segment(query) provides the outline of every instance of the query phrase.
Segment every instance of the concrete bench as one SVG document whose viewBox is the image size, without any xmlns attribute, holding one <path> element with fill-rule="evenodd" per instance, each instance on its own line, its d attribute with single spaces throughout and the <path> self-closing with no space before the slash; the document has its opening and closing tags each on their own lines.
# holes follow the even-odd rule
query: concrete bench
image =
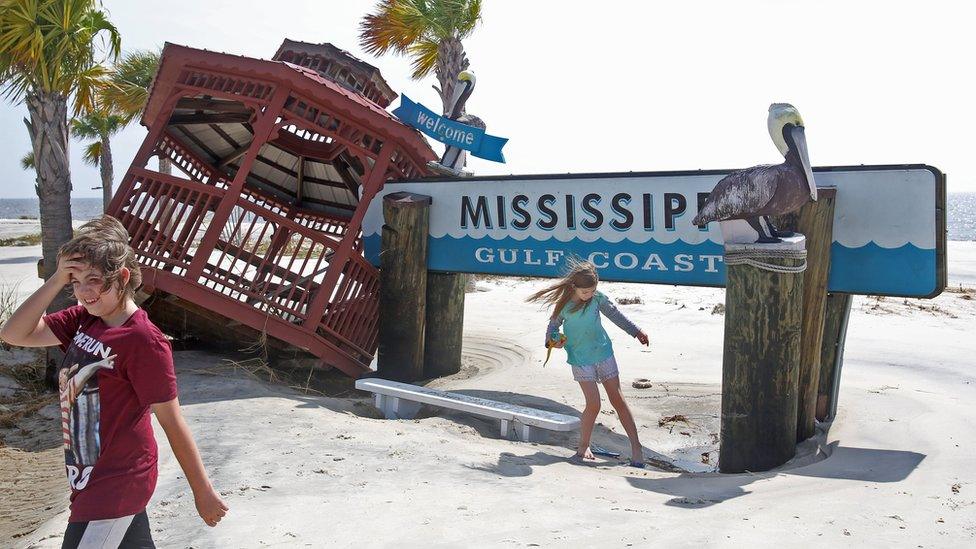
<svg viewBox="0 0 976 549">
<path fill-rule="evenodd" d="M 538 441 L 544 439 L 544 430 L 555 431 L 570 431 L 578 429 L 580 422 L 578 417 L 541 410 L 465 395 L 376 378 L 358 379 L 355 384 L 357 389 L 374 393 L 375 404 L 387 419 L 410 419 L 414 417 L 422 404 L 457 410 L 476 415 L 500 420 L 501 437 L 510 438 L 513 433 L 521 441 Z"/>
</svg>

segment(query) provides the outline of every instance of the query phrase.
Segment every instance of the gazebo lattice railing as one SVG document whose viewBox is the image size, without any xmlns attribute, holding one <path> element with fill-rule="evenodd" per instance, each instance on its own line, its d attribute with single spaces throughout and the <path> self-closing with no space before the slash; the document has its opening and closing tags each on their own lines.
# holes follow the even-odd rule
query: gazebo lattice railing
<svg viewBox="0 0 976 549">
<path fill-rule="evenodd" d="M 362 256 L 360 226 L 367 205 L 386 180 L 427 176 L 426 162 L 435 156 L 422 137 L 371 101 L 303 67 L 280 62 L 239 57 L 167 44 L 142 123 L 150 130 L 108 209 L 128 230 L 143 270 L 144 290 L 158 298 L 149 303 L 168 304 L 226 321 L 225 327 L 243 327 L 311 352 L 325 364 L 355 376 L 366 370 L 377 347 L 378 273 Z M 170 175 L 146 167 L 153 156 L 169 161 L 180 174 Z M 161 314 L 162 327 L 176 329 L 180 321 Z"/>
</svg>

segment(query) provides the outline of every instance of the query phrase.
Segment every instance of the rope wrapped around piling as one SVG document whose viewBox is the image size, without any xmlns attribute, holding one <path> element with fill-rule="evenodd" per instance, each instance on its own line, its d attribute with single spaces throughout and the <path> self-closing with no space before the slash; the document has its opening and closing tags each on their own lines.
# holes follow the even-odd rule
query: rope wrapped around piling
<svg viewBox="0 0 976 549">
<path fill-rule="evenodd" d="M 753 250 L 726 250 L 724 259 L 726 266 L 743 265 L 750 265 L 762 270 L 786 274 L 793 274 L 803 272 L 807 265 L 806 260 L 807 254 L 806 250 Z M 787 266 L 769 262 L 769 260 L 801 260 L 800 264 L 793 266 Z"/>
</svg>

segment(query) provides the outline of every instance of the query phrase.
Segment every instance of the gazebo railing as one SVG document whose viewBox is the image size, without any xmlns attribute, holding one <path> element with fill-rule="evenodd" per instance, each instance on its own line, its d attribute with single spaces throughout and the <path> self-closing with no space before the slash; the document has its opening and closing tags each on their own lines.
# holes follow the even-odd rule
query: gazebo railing
<svg viewBox="0 0 976 549">
<path fill-rule="evenodd" d="M 321 337 L 367 366 L 376 348 L 376 321 L 378 305 L 378 271 L 359 254 L 353 254 L 347 261 L 334 288 L 322 288 L 322 283 L 346 229 L 346 223 L 301 211 L 291 212 L 287 206 L 246 191 L 237 198 L 231 214 L 223 227 L 211 226 L 213 212 L 221 201 L 231 199 L 211 176 L 205 183 L 164 174 L 141 168 L 132 168 L 124 188 L 128 197 L 113 214 L 125 225 L 142 265 L 172 273 L 184 279 L 205 233 L 219 230 L 219 235 L 198 280 L 186 280 L 286 321 L 312 336 Z M 308 319 L 308 308 L 316 292 L 330 291 L 330 299 L 323 316 L 318 319 Z"/>
</svg>

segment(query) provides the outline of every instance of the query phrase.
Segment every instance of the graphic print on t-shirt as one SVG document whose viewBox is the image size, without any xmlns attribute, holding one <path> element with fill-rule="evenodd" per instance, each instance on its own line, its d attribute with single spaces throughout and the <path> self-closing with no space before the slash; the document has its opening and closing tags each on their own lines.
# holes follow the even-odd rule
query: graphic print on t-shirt
<svg viewBox="0 0 976 549">
<path fill-rule="evenodd" d="M 100 410 L 98 372 L 103 369 L 112 369 L 114 358 L 111 354 L 111 348 L 88 336 L 79 330 L 68 348 L 58 376 L 66 470 L 69 483 L 74 490 L 83 490 L 87 484 L 100 453 Z"/>
</svg>

